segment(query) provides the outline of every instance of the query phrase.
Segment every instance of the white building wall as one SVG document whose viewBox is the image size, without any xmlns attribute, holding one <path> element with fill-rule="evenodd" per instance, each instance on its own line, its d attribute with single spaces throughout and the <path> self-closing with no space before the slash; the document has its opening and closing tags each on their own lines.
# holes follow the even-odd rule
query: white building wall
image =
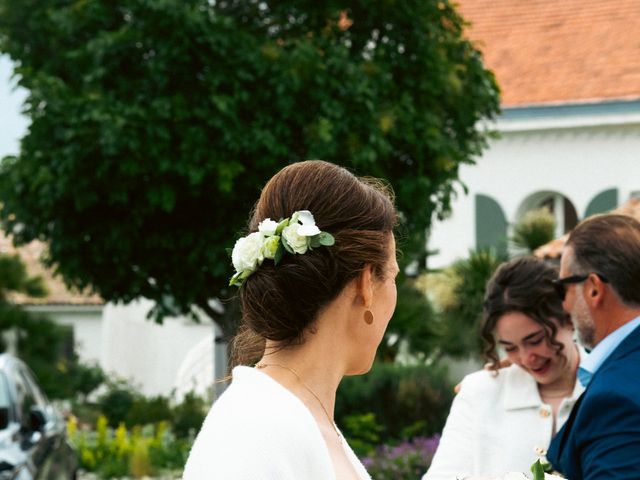
<svg viewBox="0 0 640 480">
<path fill-rule="evenodd" d="M 210 322 L 198 324 L 187 318 L 167 318 L 161 326 L 145 318 L 152 305 L 152 301 L 140 300 L 127 305 L 106 304 L 104 312 L 103 331 L 100 353 L 100 364 L 105 371 L 119 377 L 130 380 L 146 395 L 169 395 L 175 388 L 179 370 L 188 354 L 205 337 L 212 338 L 213 326 Z M 213 352 L 211 362 L 213 366 Z"/>
<path fill-rule="evenodd" d="M 54 305 L 26 306 L 25 310 L 35 313 L 40 314 L 59 324 L 72 327 L 73 328 L 76 351 L 82 363 L 89 364 L 99 364 L 100 360 L 100 353 L 102 337 L 102 316 L 103 306 L 86 306 L 66 305 L 60 306 Z"/>
<path fill-rule="evenodd" d="M 616 187 L 620 204 L 628 199 L 632 192 L 640 190 L 640 123 L 634 121 L 627 125 L 622 118 L 618 125 L 597 125 L 572 128 L 503 131 L 501 138 L 494 140 L 476 165 L 465 165 L 460 170 L 460 177 L 469 189 L 469 194 L 460 193 L 457 200 L 452 203 L 452 216 L 446 220 L 433 222 L 429 247 L 440 252 L 430 258 L 430 268 L 437 268 L 446 266 L 456 259 L 465 257 L 470 249 L 475 248 L 475 194 L 489 195 L 501 205 L 508 222 L 512 224 L 518 220 L 517 213 L 523 201 L 532 194 L 541 191 L 554 191 L 562 194 L 570 200 L 575 207 L 579 218 L 583 217 L 589 203 L 599 192 Z"/>
</svg>

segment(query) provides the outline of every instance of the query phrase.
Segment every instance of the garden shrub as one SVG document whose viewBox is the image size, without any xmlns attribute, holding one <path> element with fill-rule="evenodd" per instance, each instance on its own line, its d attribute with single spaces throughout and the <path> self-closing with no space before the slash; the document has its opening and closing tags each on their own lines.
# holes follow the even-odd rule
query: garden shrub
<svg viewBox="0 0 640 480">
<path fill-rule="evenodd" d="M 81 468 L 96 474 L 101 478 L 118 478 L 128 476 L 138 478 L 170 472 L 179 473 L 184 466 L 194 438 L 178 439 L 165 422 L 143 427 L 138 426 L 128 430 L 123 423 L 115 429 L 109 427 L 107 417 L 101 416 L 96 423 L 95 430 L 78 428 L 77 420 L 72 416 L 67 423 L 68 438 L 78 452 Z"/>
<path fill-rule="evenodd" d="M 522 218 L 514 227 L 511 242 L 515 249 L 530 254 L 539 247 L 551 241 L 555 238 L 555 233 L 556 223 L 554 214 L 546 207 L 529 211 Z"/>
<path fill-rule="evenodd" d="M 441 431 L 448 414 L 453 395 L 453 387 L 447 378 L 445 368 L 440 366 L 404 366 L 395 364 L 377 363 L 367 375 L 348 377 L 343 380 L 337 394 L 335 415 L 339 426 L 345 429 L 345 435 L 351 440 L 348 417 L 355 415 L 373 414 L 380 424 L 379 436 L 382 442 L 404 439 L 406 435 L 432 435 Z"/>
<path fill-rule="evenodd" d="M 114 428 L 120 424 L 125 422 L 129 413 L 137 399 L 140 395 L 134 391 L 132 387 L 126 382 L 119 380 L 118 381 L 110 382 L 108 391 L 101 396 L 98 401 L 98 405 L 102 413 L 108 420 L 110 426 Z"/>
<path fill-rule="evenodd" d="M 169 399 L 160 395 L 148 398 L 141 395 L 136 395 L 132 404 L 125 418 L 126 425 L 130 427 L 140 425 L 154 424 L 163 421 L 172 421 L 172 410 L 169 404 Z"/>
<path fill-rule="evenodd" d="M 190 392 L 184 397 L 183 401 L 172 409 L 172 413 L 171 420 L 175 434 L 180 438 L 184 438 L 195 435 L 203 424 L 209 405 L 205 400 L 194 393 Z"/>
<path fill-rule="evenodd" d="M 356 454 L 361 457 L 370 454 L 380 442 L 380 434 L 384 428 L 377 422 L 374 413 L 359 414 L 349 415 L 343 418 L 342 431 L 348 438 L 349 444 Z"/>
</svg>

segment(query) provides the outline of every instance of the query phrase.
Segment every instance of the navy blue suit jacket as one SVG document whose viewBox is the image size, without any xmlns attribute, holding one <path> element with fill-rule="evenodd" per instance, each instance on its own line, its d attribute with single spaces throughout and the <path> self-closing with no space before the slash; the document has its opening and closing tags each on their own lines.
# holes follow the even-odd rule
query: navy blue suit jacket
<svg viewBox="0 0 640 480">
<path fill-rule="evenodd" d="M 568 420 L 553 440 L 548 451 L 547 457 L 555 469 L 571 480 L 640 479 L 640 327 L 634 329 L 605 361 L 593 376 L 587 388 L 576 404 Z"/>
</svg>

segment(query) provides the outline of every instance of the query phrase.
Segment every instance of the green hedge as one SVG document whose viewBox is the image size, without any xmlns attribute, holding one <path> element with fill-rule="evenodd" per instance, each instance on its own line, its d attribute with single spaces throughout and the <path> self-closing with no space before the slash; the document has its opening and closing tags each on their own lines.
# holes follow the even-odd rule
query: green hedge
<svg viewBox="0 0 640 480">
<path fill-rule="evenodd" d="M 336 403 L 336 420 L 349 439 L 362 440 L 377 435 L 381 442 L 386 442 L 420 436 L 432 435 L 441 431 L 448 414 L 453 395 L 453 385 L 448 381 L 445 368 L 441 366 L 403 366 L 385 363 L 377 363 L 368 374 L 345 378 L 338 391 Z M 371 418 L 366 414 L 372 414 L 380 428 L 371 425 Z"/>
</svg>

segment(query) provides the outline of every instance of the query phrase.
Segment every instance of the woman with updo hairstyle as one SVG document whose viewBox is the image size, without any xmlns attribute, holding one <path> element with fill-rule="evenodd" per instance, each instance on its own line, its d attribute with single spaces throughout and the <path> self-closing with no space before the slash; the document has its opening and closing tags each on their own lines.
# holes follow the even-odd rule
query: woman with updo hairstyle
<svg viewBox="0 0 640 480">
<path fill-rule="evenodd" d="M 212 407 L 195 441 L 185 468 L 183 479 L 196 480 L 212 478 L 224 480 L 362 480 L 370 477 L 347 443 L 333 419 L 337 387 L 344 376 L 369 372 L 396 304 L 395 278 L 398 272 L 393 232 L 397 217 L 390 189 L 378 180 L 356 177 L 345 169 L 323 161 L 306 161 L 286 166 L 265 185 L 248 224 L 248 234 L 237 241 L 231 257 L 236 271 L 230 282 L 239 286 L 242 320 L 239 332 L 232 344 L 232 382 Z"/>
<path fill-rule="evenodd" d="M 437 450 L 430 467 L 422 480 L 451 480 L 468 477 L 500 477 L 507 472 L 527 472 L 538 457 L 544 457 L 551 440 L 567 419 L 574 404 L 584 389 L 576 379 L 577 368 L 584 351 L 574 343 L 571 317 L 562 309 L 563 287 L 554 283 L 558 276 L 557 269 L 534 257 L 525 257 L 502 263 L 488 283 L 485 294 L 481 335 L 485 344 L 484 354 L 488 363 L 485 369 L 466 376 L 453 403 Z M 500 369 L 498 346 L 503 350 L 510 366 Z"/>
</svg>

